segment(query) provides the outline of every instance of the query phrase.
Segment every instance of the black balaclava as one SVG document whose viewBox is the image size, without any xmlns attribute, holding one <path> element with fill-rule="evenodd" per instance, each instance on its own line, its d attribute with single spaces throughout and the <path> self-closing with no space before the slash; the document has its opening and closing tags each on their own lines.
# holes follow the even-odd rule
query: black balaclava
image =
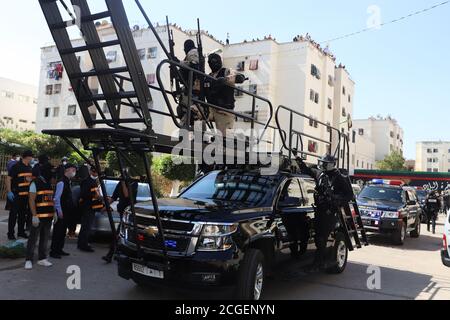
<svg viewBox="0 0 450 320">
<path fill-rule="evenodd" d="M 187 55 L 191 50 L 196 48 L 195 45 L 194 41 L 189 39 L 190 40 L 186 40 L 184 44 L 184 50 Z"/>
<path fill-rule="evenodd" d="M 208 59 L 208 63 L 212 71 L 213 72 L 215 73 L 222 69 L 223 65 L 221 57 L 217 54 L 211 54 Z"/>
</svg>

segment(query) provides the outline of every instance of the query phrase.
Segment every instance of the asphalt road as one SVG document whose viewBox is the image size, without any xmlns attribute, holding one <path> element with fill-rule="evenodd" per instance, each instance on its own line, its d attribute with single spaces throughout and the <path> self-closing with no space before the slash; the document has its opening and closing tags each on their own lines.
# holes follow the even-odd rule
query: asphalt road
<svg viewBox="0 0 450 320">
<path fill-rule="evenodd" d="M 358 299 L 374 300 L 379 299 L 450 299 L 450 269 L 443 266 L 440 259 L 441 236 L 443 227 L 439 223 L 437 236 L 423 230 L 420 239 L 407 238 L 404 247 L 397 247 L 390 245 L 389 240 L 379 236 L 371 237 L 371 246 L 350 253 L 348 268 L 342 275 L 329 275 L 325 274 L 307 275 L 302 273 L 295 262 L 288 261 L 280 264 L 276 276 L 266 281 L 264 299 L 341 299 L 345 300 Z M 54 261 L 54 266 L 48 269 L 36 266 L 32 271 L 23 270 L 23 261 L 0 260 L 0 299 L 49 299 L 53 300 L 68 299 L 105 299 L 109 300 L 122 299 L 147 300 L 160 299 L 197 299 L 224 298 L 220 295 L 216 296 L 206 295 L 200 292 L 194 294 L 158 288 L 140 288 L 130 281 L 123 280 L 117 276 L 116 265 L 105 265 L 100 258 L 107 250 L 107 244 L 96 244 L 96 252 L 92 254 L 82 253 L 76 250 L 75 242 L 69 241 L 65 249 L 73 255 L 58 261 Z M 68 290 L 67 285 L 67 268 L 74 265 L 81 268 L 81 290 Z M 372 265 L 380 268 L 380 288 L 368 289 L 367 282 L 369 277 L 368 270 Z M 4 242 L 6 226 L 4 215 L 0 214 L 0 238 Z"/>
</svg>

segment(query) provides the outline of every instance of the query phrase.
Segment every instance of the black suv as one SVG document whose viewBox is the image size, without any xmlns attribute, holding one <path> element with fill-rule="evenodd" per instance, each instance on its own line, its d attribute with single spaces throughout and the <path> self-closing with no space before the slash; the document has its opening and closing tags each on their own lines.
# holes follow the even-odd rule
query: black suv
<svg viewBox="0 0 450 320">
<path fill-rule="evenodd" d="M 422 210 L 413 188 L 403 186 L 402 182 L 379 180 L 374 180 L 362 190 L 357 199 L 358 204 L 364 226 L 367 231 L 375 233 L 390 234 L 394 244 L 399 245 L 403 245 L 408 231 L 413 239 L 420 237 L 421 224 L 420 217 L 421 219 Z"/>
<path fill-rule="evenodd" d="M 170 270 L 164 273 L 161 237 L 159 237 L 151 203 L 139 203 L 136 208 L 136 221 L 133 221 L 133 215 L 129 212 L 124 219 L 118 254 L 119 275 L 127 280 L 131 279 L 140 285 L 152 284 L 173 285 L 180 288 L 193 285 L 197 287 L 233 287 L 235 298 L 256 300 L 261 297 L 265 278 L 271 271 L 281 252 L 290 247 L 288 230 L 300 231 L 308 249 L 300 258 L 304 261 L 311 261 L 314 255 L 314 219 L 313 198 L 315 186 L 314 180 L 309 177 L 282 172 L 272 175 L 263 175 L 258 171 L 227 170 L 229 171 L 214 171 L 197 180 L 177 198 L 158 200 L 165 238 L 165 244 L 170 264 Z M 327 273 L 342 273 L 347 265 L 348 249 L 342 227 L 337 223 L 328 243 L 329 253 Z M 135 234 L 134 222 L 138 227 L 138 235 Z"/>
</svg>

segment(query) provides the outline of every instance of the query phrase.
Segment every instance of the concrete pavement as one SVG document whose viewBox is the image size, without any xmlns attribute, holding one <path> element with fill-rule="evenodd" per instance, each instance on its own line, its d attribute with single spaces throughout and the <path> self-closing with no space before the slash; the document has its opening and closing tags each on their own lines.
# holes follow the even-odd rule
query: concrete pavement
<svg viewBox="0 0 450 320">
<path fill-rule="evenodd" d="M 433 235 L 423 230 L 420 239 L 407 238 L 404 247 L 391 246 L 388 238 L 377 236 L 371 237 L 371 246 L 350 253 L 348 267 L 342 275 L 329 275 L 325 274 L 307 275 L 299 271 L 297 263 L 289 261 L 281 263 L 274 278 L 266 281 L 264 299 L 341 299 L 345 300 L 360 299 L 374 300 L 383 299 L 407 300 L 414 299 L 450 299 L 450 269 L 443 266 L 440 259 L 440 251 L 442 240 L 442 224 L 438 224 L 438 235 Z M 31 271 L 25 271 L 21 260 L 10 261 L 0 260 L 0 299 L 50 299 L 54 300 L 67 299 L 106 299 L 110 300 L 123 299 L 147 300 L 156 299 L 174 299 L 223 298 L 200 293 L 174 292 L 168 289 L 154 288 L 142 289 L 130 281 L 126 281 L 118 277 L 115 264 L 105 265 L 100 258 L 109 249 L 106 243 L 95 244 L 96 252 L 92 254 L 79 252 L 74 241 L 68 241 L 66 250 L 73 255 L 54 262 L 54 266 L 48 269 L 37 266 Z M 68 290 L 67 285 L 67 268 L 74 265 L 81 268 L 81 290 Z M 381 267 L 381 289 L 370 290 L 367 285 L 369 266 Z M 0 214 L 0 239 L 4 240 L 6 236 L 5 212 Z"/>
</svg>

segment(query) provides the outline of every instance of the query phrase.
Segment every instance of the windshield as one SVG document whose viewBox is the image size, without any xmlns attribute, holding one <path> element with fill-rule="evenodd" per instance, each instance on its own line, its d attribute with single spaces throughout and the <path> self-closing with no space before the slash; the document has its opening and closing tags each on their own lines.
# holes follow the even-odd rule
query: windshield
<svg viewBox="0 0 450 320">
<path fill-rule="evenodd" d="M 420 190 L 416 191 L 416 192 L 418 199 L 422 201 L 422 200 L 426 200 L 427 194 L 427 192 L 422 190 Z"/>
<path fill-rule="evenodd" d="M 279 177 L 275 176 L 264 176 L 254 173 L 226 172 L 213 172 L 208 175 L 196 183 L 183 193 L 180 198 L 195 200 L 203 200 L 230 201 L 251 206 L 260 206 L 271 203 L 274 194 L 279 183 Z"/>
<path fill-rule="evenodd" d="M 376 186 L 369 186 L 364 188 L 358 197 L 358 200 L 362 200 L 385 201 L 403 203 L 403 190 L 399 188 L 382 187 Z"/>
</svg>

